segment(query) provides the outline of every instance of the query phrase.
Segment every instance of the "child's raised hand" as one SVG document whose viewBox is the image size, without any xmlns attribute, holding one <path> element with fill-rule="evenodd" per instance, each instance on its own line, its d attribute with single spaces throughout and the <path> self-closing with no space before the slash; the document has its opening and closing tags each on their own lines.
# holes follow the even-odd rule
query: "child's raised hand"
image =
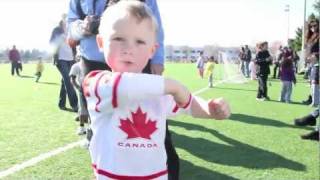
<svg viewBox="0 0 320 180">
<path fill-rule="evenodd" d="M 228 102 L 226 101 L 222 98 L 216 98 L 218 99 L 213 99 L 208 102 L 208 107 L 210 115 L 215 119 L 220 120 L 228 118 L 230 115 L 230 108 Z"/>
</svg>

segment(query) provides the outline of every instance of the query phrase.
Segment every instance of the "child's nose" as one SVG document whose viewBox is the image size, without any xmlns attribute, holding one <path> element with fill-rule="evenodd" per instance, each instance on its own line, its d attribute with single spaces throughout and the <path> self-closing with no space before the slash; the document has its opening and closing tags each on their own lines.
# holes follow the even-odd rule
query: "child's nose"
<svg viewBox="0 0 320 180">
<path fill-rule="evenodd" d="M 125 42 L 123 45 L 122 50 L 123 54 L 132 54 L 133 44 L 129 42 Z"/>
</svg>

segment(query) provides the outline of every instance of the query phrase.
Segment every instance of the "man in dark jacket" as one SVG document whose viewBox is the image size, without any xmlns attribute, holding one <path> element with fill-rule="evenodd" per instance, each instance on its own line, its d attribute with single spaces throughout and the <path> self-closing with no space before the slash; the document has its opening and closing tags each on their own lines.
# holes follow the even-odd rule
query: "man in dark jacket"
<svg viewBox="0 0 320 180">
<path fill-rule="evenodd" d="M 266 42 L 264 42 L 259 45 L 259 52 L 258 52 L 256 57 L 257 71 L 257 76 L 259 84 L 257 96 L 257 100 L 268 100 L 270 99 L 267 94 L 267 82 L 268 76 L 270 73 L 270 69 L 269 67 L 272 61 L 272 59 L 269 53 L 268 48 L 268 43 Z"/>
<path fill-rule="evenodd" d="M 9 59 L 11 62 L 11 72 L 12 76 L 14 75 L 14 71 L 16 71 L 16 73 L 19 77 L 20 76 L 19 69 L 19 61 L 21 61 L 20 54 L 18 50 L 17 50 L 15 45 L 13 45 L 13 47 L 9 52 Z"/>
</svg>

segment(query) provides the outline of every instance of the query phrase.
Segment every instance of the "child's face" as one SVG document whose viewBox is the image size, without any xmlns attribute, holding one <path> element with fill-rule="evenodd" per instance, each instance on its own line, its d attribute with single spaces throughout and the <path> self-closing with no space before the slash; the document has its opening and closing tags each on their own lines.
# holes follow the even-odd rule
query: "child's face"
<svg viewBox="0 0 320 180">
<path fill-rule="evenodd" d="M 268 44 L 264 44 L 262 48 L 264 50 L 268 50 Z"/>
<path fill-rule="evenodd" d="M 104 29 L 105 30 L 100 31 L 101 36 L 98 36 L 97 40 L 100 48 L 103 50 L 106 61 L 113 71 L 118 72 L 131 72 L 140 73 L 146 65 L 148 61 L 153 55 L 156 50 L 157 45 L 156 42 L 155 30 L 150 20 L 145 19 L 139 22 L 133 17 L 128 16 L 118 20 L 113 23 L 112 27 Z M 102 42 L 98 42 L 100 37 Z"/>
</svg>

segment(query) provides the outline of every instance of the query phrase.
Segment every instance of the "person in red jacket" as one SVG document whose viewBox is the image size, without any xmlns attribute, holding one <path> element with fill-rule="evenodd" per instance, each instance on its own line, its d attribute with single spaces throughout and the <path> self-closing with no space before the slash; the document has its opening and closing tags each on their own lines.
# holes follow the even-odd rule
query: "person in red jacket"
<svg viewBox="0 0 320 180">
<path fill-rule="evenodd" d="M 11 72 L 12 76 L 14 75 L 14 71 L 16 71 L 16 73 L 19 77 L 20 76 L 19 69 L 19 63 L 21 60 L 19 51 L 17 50 L 15 45 L 13 45 L 13 47 L 9 52 L 9 59 L 11 62 Z"/>
</svg>

